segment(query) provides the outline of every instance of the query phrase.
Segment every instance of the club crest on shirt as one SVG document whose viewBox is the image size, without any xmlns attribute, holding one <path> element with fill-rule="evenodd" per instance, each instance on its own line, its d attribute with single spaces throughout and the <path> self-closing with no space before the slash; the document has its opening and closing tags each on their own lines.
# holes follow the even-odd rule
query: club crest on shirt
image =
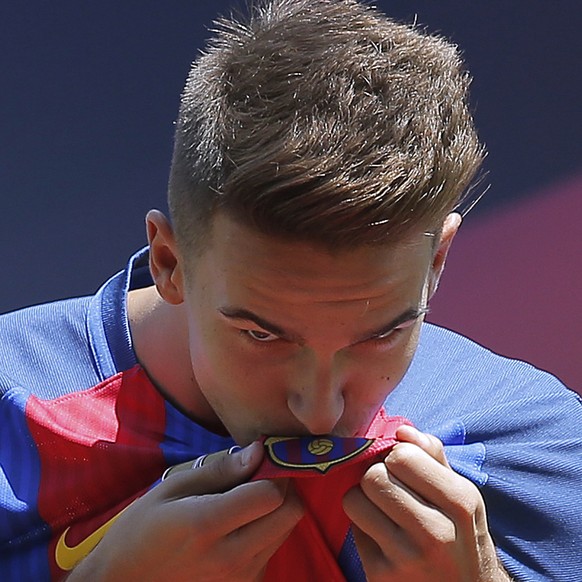
<svg viewBox="0 0 582 582">
<path fill-rule="evenodd" d="M 309 470 L 325 473 L 333 466 L 347 461 L 360 454 L 370 446 L 374 440 L 361 437 L 348 438 L 329 436 L 315 437 L 268 437 L 264 442 L 268 456 L 273 463 L 279 467 L 298 470 Z"/>
</svg>

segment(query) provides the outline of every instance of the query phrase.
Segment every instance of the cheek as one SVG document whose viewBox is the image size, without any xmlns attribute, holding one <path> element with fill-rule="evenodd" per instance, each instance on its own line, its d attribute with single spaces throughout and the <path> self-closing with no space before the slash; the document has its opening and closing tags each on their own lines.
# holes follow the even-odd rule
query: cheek
<svg viewBox="0 0 582 582">
<path fill-rule="evenodd" d="M 354 354 L 353 359 L 353 373 L 350 379 L 352 397 L 361 401 L 366 400 L 371 403 L 381 403 L 385 398 L 399 383 L 406 373 L 414 355 L 418 341 L 419 331 L 415 329 L 393 348 L 386 351 L 379 349 L 376 353 Z"/>
<path fill-rule="evenodd" d="M 229 406 L 236 410 L 236 406 L 249 408 L 257 406 L 266 399 L 275 397 L 275 387 L 282 385 L 281 378 L 272 368 L 256 357 L 251 357 L 241 344 L 240 339 L 233 330 L 213 329 L 209 327 L 192 337 L 190 343 L 190 353 L 193 372 L 200 389 L 207 399 L 215 407 L 225 408 Z"/>
<path fill-rule="evenodd" d="M 411 363 L 417 348 L 418 344 L 421 326 L 417 324 L 411 331 L 411 332 L 390 356 L 390 368 L 391 374 L 390 381 L 391 391 L 398 385 L 405 375 Z"/>
</svg>

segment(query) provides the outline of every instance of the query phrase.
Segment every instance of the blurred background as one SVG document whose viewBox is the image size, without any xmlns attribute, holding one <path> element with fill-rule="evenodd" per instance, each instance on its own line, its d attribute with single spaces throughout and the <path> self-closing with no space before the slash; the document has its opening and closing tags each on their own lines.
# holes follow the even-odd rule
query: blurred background
<svg viewBox="0 0 582 582">
<path fill-rule="evenodd" d="M 130 253 L 145 244 L 143 217 L 151 207 L 165 208 L 165 191 L 172 146 L 172 134 L 180 93 L 191 62 L 197 55 L 217 13 L 227 14 L 231 1 L 75 0 L 4 0 L 0 5 L 0 139 L 1 261 L 0 312 L 61 297 L 93 293 L 107 277 L 123 267 Z M 582 304 L 578 296 L 582 286 L 582 114 L 581 109 L 582 5 L 577 0 L 510 2 L 499 0 L 478 3 L 461 0 L 380 0 L 376 4 L 397 19 L 420 24 L 457 42 L 474 77 L 471 102 L 479 132 L 490 152 L 485 165 L 487 194 L 469 214 L 454 247 L 429 319 L 469 336 L 497 352 L 524 359 L 555 374 L 575 389 L 582 389 Z"/>
</svg>

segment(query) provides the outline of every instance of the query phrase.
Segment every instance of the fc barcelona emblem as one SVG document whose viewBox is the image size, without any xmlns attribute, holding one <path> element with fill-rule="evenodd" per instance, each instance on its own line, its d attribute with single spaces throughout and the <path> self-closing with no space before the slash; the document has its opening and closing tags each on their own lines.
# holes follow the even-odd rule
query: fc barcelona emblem
<svg viewBox="0 0 582 582">
<path fill-rule="evenodd" d="M 348 461 L 365 450 L 373 443 L 374 439 L 368 439 L 359 437 L 351 438 L 346 438 L 330 436 L 322 437 L 268 437 L 264 442 L 270 460 L 278 466 L 298 470 L 315 470 L 325 474 L 332 466 Z"/>
</svg>

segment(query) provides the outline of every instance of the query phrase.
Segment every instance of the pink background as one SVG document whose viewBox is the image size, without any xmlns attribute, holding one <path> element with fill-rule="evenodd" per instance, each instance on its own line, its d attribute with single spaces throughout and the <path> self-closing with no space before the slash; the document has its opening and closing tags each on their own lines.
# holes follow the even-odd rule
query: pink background
<svg viewBox="0 0 582 582">
<path fill-rule="evenodd" d="M 582 211 L 582 174 L 569 181 L 522 198 L 515 204 L 502 208 L 498 207 L 494 213 L 473 219 L 468 216 L 452 248 L 441 284 L 431 306 L 430 320 L 468 336 L 496 352 L 525 360 L 554 374 L 576 391 L 582 392 Z"/>
</svg>

